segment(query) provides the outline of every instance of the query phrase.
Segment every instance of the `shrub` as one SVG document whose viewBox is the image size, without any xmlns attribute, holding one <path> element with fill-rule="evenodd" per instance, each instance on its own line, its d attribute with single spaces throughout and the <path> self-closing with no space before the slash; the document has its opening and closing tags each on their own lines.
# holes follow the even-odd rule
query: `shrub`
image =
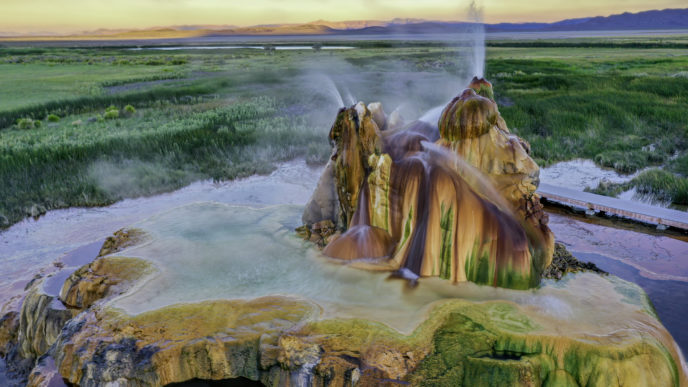
<svg viewBox="0 0 688 387">
<path fill-rule="evenodd" d="M 130 116 L 134 114 L 135 114 L 136 110 L 133 106 L 129 104 L 124 107 L 123 112 L 125 116 Z"/>
<path fill-rule="evenodd" d="M 60 117 L 55 114 L 49 114 L 47 117 L 47 121 L 52 122 L 58 122 L 60 119 Z"/>
<path fill-rule="evenodd" d="M 119 118 L 119 110 L 106 110 L 106 111 L 103 116 L 103 119 L 108 120 L 113 120 Z"/>
<path fill-rule="evenodd" d="M 107 108 L 106 109 L 104 115 L 103 113 L 103 118 L 106 120 L 113 120 L 119 118 L 119 110 L 116 106 L 112 105 Z"/>
<path fill-rule="evenodd" d="M 30 118 L 22 118 L 17 121 L 17 127 L 20 129 L 32 129 L 36 126 L 35 125 L 34 121 Z"/>
</svg>

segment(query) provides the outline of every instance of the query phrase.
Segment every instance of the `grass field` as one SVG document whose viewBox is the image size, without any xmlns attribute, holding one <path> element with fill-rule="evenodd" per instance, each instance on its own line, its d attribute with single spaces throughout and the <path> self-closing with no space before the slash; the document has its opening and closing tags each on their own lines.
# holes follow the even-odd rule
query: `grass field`
<svg viewBox="0 0 688 387">
<path fill-rule="evenodd" d="M 108 48 L 0 48 L 0 225 L 5 226 L 54 208 L 104 205 L 126 197 L 149 195 L 178 188 L 198 179 L 225 179 L 270 171 L 274 162 L 305 155 L 311 163 L 323 163 L 329 155 L 326 134 L 339 106 L 357 101 L 382 101 L 388 112 L 396 108 L 409 120 L 457 95 L 472 75 L 462 63 L 465 53 L 461 48 L 422 43 L 399 46 L 382 42 L 357 42 L 357 49 L 337 51 L 274 51 L 250 49 L 157 51 Z M 666 42 L 626 41 L 594 46 L 588 41 L 567 41 L 568 46 L 511 42 L 487 48 L 486 77 L 493 82 L 500 109 L 511 129 L 532 143 L 533 155 L 541 165 L 583 156 L 624 173 L 651 166 L 663 167 L 662 176 L 640 177 L 634 183 L 639 191 L 668 196 L 677 203 L 686 200 L 688 188 L 688 56 L 684 48 L 675 48 L 688 40 L 675 38 Z"/>
</svg>

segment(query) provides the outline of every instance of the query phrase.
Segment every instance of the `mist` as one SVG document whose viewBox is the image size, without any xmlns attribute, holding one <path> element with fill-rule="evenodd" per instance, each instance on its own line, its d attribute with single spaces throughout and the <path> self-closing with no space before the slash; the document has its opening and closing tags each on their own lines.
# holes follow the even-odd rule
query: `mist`
<svg viewBox="0 0 688 387">
<path fill-rule="evenodd" d="M 298 65 L 299 75 L 289 82 L 294 98 L 304 105 L 304 109 L 309 111 L 308 123 L 321 128 L 325 136 L 339 109 L 353 105 L 360 101 L 366 103 L 381 102 L 387 115 L 397 110 L 407 122 L 419 119 L 436 124 L 442 109 L 452 98 L 463 91 L 474 76 L 483 77 L 485 66 L 485 30 L 482 4 L 474 0 L 466 5 L 462 14 L 455 18 L 469 21 L 464 31 L 458 32 L 452 41 L 446 42 L 445 48 L 435 54 L 419 46 L 410 57 L 399 56 L 395 51 L 396 42 L 372 55 L 362 53 L 366 49 L 357 49 L 338 55 L 319 53 L 305 56 Z"/>
</svg>

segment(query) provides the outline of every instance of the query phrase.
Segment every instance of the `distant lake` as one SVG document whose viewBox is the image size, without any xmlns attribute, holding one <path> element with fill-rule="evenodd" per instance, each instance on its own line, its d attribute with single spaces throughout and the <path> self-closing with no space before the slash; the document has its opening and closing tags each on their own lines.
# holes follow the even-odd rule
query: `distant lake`
<svg viewBox="0 0 688 387">
<path fill-rule="evenodd" d="M 104 40 L 83 40 L 79 39 L 59 41 L 44 41 L 37 37 L 35 41 L 43 46 L 68 46 L 76 44 L 81 47 L 95 46 L 99 47 L 129 45 L 154 46 L 164 44 L 180 46 L 156 47 L 161 50 L 202 49 L 212 49 L 264 48 L 252 46 L 269 43 L 292 44 L 297 48 L 281 48 L 276 46 L 275 50 L 300 50 L 311 49 L 312 42 L 326 42 L 339 43 L 344 47 L 351 42 L 368 41 L 433 41 L 446 42 L 454 45 L 463 43 L 471 45 L 474 35 L 457 32 L 456 33 L 400 34 L 358 34 L 306 35 L 214 35 L 186 38 L 134 39 Z M 503 40 L 573 39 L 601 37 L 605 38 L 678 36 L 688 36 L 688 29 L 670 29 L 668 30 L 623 30 L 601 31 L 562 31 L 508 32 L 488 32 L 485 37 L 486 41 Z M 9 46 L 24 45 L 26 41 L 4 43 Z M 331 50 L 342 49 L 335 46 L 323 46 L 322 50 Z M 192 44 L 196 46 L 181 46 L 184 44 Z M 219 45 L 214 47 L 207 47 L 212 44 Z M 246 44 L 251 46 L 239 46 L 239 44 Z"/>
<path fill-rule="evenodd" d="M 474 35 L 457 32 L 456 33 L 400 34 L 345 34 L 323 35 L 242 35 L 214 35 L 179 40 L 198 43 L 225 42 L 296 42 L 303 43 L 315 41 L 329 41 L 334 42 L 378 40 L 411 41 L 444 41 L 448 42 L 467 41 L 473 41 Z M 535 31 L 488 32 L 484 35 L 486 40 L 523 40 L 556 39 L 601 38 L 651 36 L 675 36 L 688 35 L 688 28 L 679 30 L 630 30 L 608 31 Z"/>
<path fill-rule="evenodd" d="M 473 35 L 458 32 L 456 33 L 400 34 L 345 34 L 323 35 L 290 35 L 252 36 L 248 35 L 240 36 L 208 36 L 185 39 L 183 41 L 198 42 L 273 42 L 277 41 L 286 42 L 292 41 L 304 43 L 311 41 L 370 41 L 391 40 L 396 41 L 400 40 L 423 41 L 468 41 L 473 39 Z M 520 32 L 516 31 L 506 32 L 486 32 L 485 40 L 527 40 L 550 39 L 567 39 L 601 37 L 628 37 L 651 36 L 673 36 L 688 35 L 688 29 L 671 29 L 667 30 L 623 30 L 601 31 L 540 31 Z"/>
<path fill-rule="evenodd" d="M 160 50 L 164 51 L 183 50 L 208 50 L 231 49 L 265 49 L 267 46 L 240 46 L 185 46 L 163 47 L 145 47 L 133 48 L 129 50 Z M 272 46 L 276 50 L 310 50 L 314 48 L 313 46 Z M 356 47 L 344 46 L 323 46 L 319 48 L 325 50 L 344 50 L 353 49 Z"/>
</svg>

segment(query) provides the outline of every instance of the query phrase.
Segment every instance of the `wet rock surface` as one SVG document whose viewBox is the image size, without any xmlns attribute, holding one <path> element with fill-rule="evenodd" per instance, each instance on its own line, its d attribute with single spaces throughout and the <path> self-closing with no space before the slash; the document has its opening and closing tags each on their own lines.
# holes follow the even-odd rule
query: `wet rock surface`
<svg viewBox="0 0 688 387">
<path fill-rule="evenodd" d="M 330 138 L 334 148 L 332 163 L 325 171 L 303 217 L 306 226 L 300 231 L 305 239 L 313 239 L 329 257 L 358 262 L 358 267 L 405 272 L 417 277 L 438 277 L 456 282 L 470 281 L 481 284 L 522 289 L 538 286 L 543 271 L 551 262 L 554 238 L 547 225 L 548 218 L 535 192 L 538 183 L 539 169 L 529 155 L 530 147 L 525 141 L 510 133 L 494 101 L 491 84 L 483 79 L 474 79 L 470 86 L 446 106 L 437 125 L 417 121 L 402 128 L 390 129 L 380 103 L 362 104 L 340 110 L 330 132 Z M 328 220 L 342 232 L 341 236 L 328 238 L 333 232 L 313 237 L 313 225 Z M 330 217 L 333 200 L 320 199 L 335 191 L 340 205 L 338 216 Z"/>
<path fill-rule="evenodd" d="M 138 259 L 122 257 L 105 257 L 97 259 L 92 263 L 82 267 L 67 278 L 60 292 L 60 299 L 67 307 L 79 310 L 87 309 L 95 302 L 105 297 L 116 287 L 119 293 L 125 290 L 128 283 L 151 273 L 151 269 L 147 263 Z"/>
<path fill-rule="evenodd" d="M 16 343 L 19 330 L 19 313 L 16 311 L 9 311 L 0 318 L 0 357 L 6 357 L 12 350 L 13 344 Z"/>
<path fill-rule="evenodd" d="M 18 335 L 19 351 L 22 357 L 33 359 L 37 358 L 46 352 L 56 340 L 67 321 L 74 317 L 75 313 L 67 308 L 58 300 L 56 296 L 44 293 L 42 287 L 43 283 L 38 283 L 29 292 L 23 302 L 20 316 L 19 331 Z"/>
<path fill-rule="evenodd" d="M 608 275 L 608 273 L 598 268 L 594 263 L 588 262 L 582 262 L 577 259 L 568 251 L 564 245 L 560 243 L 556 243 L 552 263 L 546 269 L 543 274 L 543 278 L 559 280 L 568 273 L 584 272 L 584 271 L 596 273 L 604 275 Z"/>
<path fill-rule="evenodd" d="M 56 367 L 54 359 L 49 355 L 44 355 L 37 361 L 36 365 L 31 372 L 28 378 L 27 387 L 67 387 L 67 384 L 63 380 Z"/>
<path fill-rule="evenodd" d="M 124 228 L 117 231 L 111 236 L 106 239 L 102 246 L 98 256 L 103 256 L 115 253 L 141 242 L 142 242 L 145 236 L 140 230 L 133 228 Z"/>
</svg>

